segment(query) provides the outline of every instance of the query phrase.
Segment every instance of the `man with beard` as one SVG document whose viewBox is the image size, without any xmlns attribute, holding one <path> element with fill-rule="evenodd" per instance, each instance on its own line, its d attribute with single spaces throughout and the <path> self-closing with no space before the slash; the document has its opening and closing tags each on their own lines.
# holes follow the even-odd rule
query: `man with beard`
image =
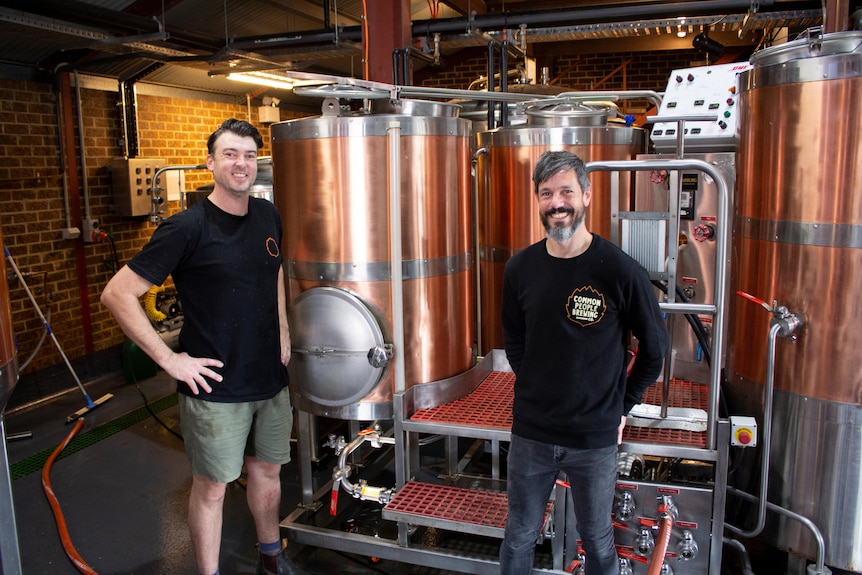
<svg viewBox="0 0 862 575">
<path fill-rule="evenodd" d="M 268 201 L 248 196 L 248 191 L 257 176 L 257 155 L 263 141 L 257 129 L 247 122 L 228 118 L 208 137 L 206 166 L 213 173 L 214 188 L 204 201 L 163 221 L 141 251 L 108 282 L 100 300 L 111 311 L 126 335 L 177 381 L 182 429 L 192 474 L 188 519 L 199 574 L 218 574 L 224 498 L 227 484 L 239 478 L 244 465 L 247 473 L 247 501 L 254 520 L 259 547 L 257 575 L 291 575 L 299 573 L 282 548 L 279 523 L 282 465 L 290 460 L 292 417 L 286 368 L 291 354 L 281 253 L 282 224 L 274 206 Z M 138 299 L 154 285 L 162 284 L 171 274 L 180 298 L 184 316 L 177 353 L 168 347 L 152 327 Z"/>
<path fill-rule="evenodd" d="M 608 241 L 588 231 L 583 220 L 593 194 L 583 161 L 567 151 L 544 152 L 535 166 L 533 176 L 539 211 L 548 237 L 512 256 L 505 268 L 502 307 L 505 352 L 516 376 L 512 434 L 507 466 L 508 518 L 500 553 L 501 575 L 529 575 L 548 500 L 559 471 L 566 473 L 586 560 L 586 575 L 617 575 L 618 569 L 611 518 L 616 478 L 616 457 L 627 414 L 659 374 L 669 340 L 648 274 L 639 264 Z M 631 333 L 638 341 L 637 355 L 630 376 L 626 374 L 627 341 Z"/>
</svg>

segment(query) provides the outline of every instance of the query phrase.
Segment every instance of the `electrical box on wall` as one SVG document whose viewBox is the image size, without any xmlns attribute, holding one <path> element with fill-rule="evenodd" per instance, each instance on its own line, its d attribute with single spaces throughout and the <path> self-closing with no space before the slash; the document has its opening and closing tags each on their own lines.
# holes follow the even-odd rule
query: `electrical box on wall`
<svg viewBox="0 0 862 575">
<path fill-rule="evenodd" d="M 265 124 L 279 122 L 280 120 L 280 112 L 278 107 L 272 106 L 261 106 L 258 108 L 259 114 L 259 119 L 260 123 Z"/>
<path fill-rule="evenodd" d="M 165 161 L 161 159 L 149 158 L 113 158 L 111 166 L 113 197 L 116 213 L 125 216 L 145 216 L 152 213 L 152 194 L 153 178 L 156 172 L 165 165 Z M 166 182 L 160 182 L 160 187 L 164 188 Z M 167 193 L 162 196 L 167 201 Z"/>
</svg>

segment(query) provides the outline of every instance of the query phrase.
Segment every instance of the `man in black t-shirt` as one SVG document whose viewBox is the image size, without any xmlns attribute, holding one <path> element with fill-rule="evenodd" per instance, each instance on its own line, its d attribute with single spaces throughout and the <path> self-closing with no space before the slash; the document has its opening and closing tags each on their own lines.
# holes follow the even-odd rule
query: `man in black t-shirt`
<svg viewBox="0 0 862 575">
<path fill-rule="evenodd" d="M 257 153 L 263 142 L 257 128 L 246 122 L 229 118 L 209 137 L 206 164 L 215 179 L 214 190 L 205 200 L 161 223 L 146 246 L 110 280 L 100 297 L 128 337 L 177 381 L 182 429 L 193 476 L 189 505 L 189 528 L 200 575 L 217 575 L 226 484 L 238 478 L 244 465 L 248 475 L 247 496 L 257 533 L 259 550 L 258 575 L 284 575 L 300 573 L 281 546 L 279 519 L 281 466 L 290 460 L 291 411 L 286 368 L 291 355 L 281 254 L 282 227 L 276 208 L 269 202 L 249 196 L 248 191 L 257 174 Z M 171 350 L 153 329 L 138 299 L 154 285 L 161 285 L 171 274 L 180 297 L 184 318 L 179 340 L 180 352 Z"/>
<path fill-rule="evenodd" d="M 502 575 L 526 575 L 531 572 L 536 542 L 540 535 L 546 504 L 560 470 L 566 473 L 585 556 L 586 575 L 618 575 L 611 517 L 616 479 L 616 456 L 627 414 L 660 373 L 668 337 L 648 274 L 639 264 L 609 242 L 587 230 L 583 220 L 593 194 L 583 161 L 567 151 L 543 153 L 534 170 L 533 177 L 540 215 L 548 237 L 515 254 L 505 265 L 502 307 L 505 353 L 516 376 L 512 434 L 507 469 L 508 516 L 500 556 Z M 626 342 L 631 332 L 640 343 L 632 374 L 626 375 Z"/>
</svg>

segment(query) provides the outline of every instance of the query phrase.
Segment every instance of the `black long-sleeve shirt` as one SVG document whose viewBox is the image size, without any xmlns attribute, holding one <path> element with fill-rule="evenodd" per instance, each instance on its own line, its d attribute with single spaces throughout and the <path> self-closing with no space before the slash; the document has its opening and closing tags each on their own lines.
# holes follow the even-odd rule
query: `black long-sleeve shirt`
<svg viewBox="0 0 862 575">
<path fill-rule="evenodd" d="M 639 264 L 611 243 L 594 234 L 591 244 L 583 254 L 573 258 L 556 258 L 547 253 L 545 239 L 515 254 L 505 267 L 502 309 L 505 349 L 510 364 L 516 374 L 513 433 L 533 440 L 579 448 L 598 448 L 615 444 L 621 417 L 640 401 L 644 392 L 659 375 L 668 343 L 667 333 L 648 274 Z M 626 377 L 626 351 L 629 331 L 638 339 L 638 353 L 630 376 Z"/>
</svg>

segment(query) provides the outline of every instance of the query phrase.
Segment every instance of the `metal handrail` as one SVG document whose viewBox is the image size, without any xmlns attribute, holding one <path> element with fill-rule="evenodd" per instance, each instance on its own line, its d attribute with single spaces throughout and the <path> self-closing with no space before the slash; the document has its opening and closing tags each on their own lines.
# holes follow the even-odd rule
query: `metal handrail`
<svg viewBox="0 0 862 575">
<path fill-rule="evenodd" d="M 712 361 L 710 367 L 709 400 L 707 417 L 707 449 L 716 450 L 717 439 L 716 435 L 721 375 L 721 360 L 724 346 L 726 286 L 725 278 L 728 249 L 728 238 L 726 233 L 716 233 L 715 279 L 715 302 L 713 306 L 692 307 L 692 304 L 664 304 L 661 309 L 673 313 L 692 313 L 692 311 L 710 313 L 713 317 Z M 655 159 L 653 160 L 631 160 L 590 162 L 585 165 L 588 172 L 598 171 L 613 172 L 618 180 L 621 171 L 641 171 L 664 170 L 670 171 L 693 170 L 705 173 L 715 181 L 718 194 L 718 210 L 717 217 L 719 222 L 727 222 L 729 215 L 729 200 L 728 187 L 723 175 L 716 167 L 704 161 L 695 159 L 677 159 L 671 160 Z M 679 243 L 671 242 L 677 251 Z"/>
</svg>

